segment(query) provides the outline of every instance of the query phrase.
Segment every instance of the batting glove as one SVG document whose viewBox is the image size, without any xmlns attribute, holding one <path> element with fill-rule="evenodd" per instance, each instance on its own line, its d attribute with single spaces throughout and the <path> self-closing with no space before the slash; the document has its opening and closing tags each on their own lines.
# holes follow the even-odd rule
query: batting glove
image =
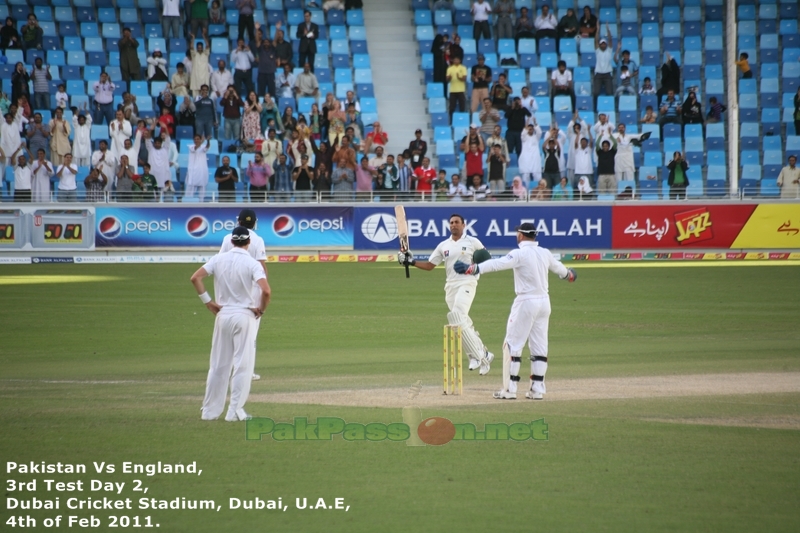
<svg viewBox="0 0 800 533">
<path fill-rule="evenodd" d="M 397 258 L 398 256 L 398 261 L 400 265 L 411 265 L 413 266 L 416 262 L 410 252 L 399 252 Z"/>
<path fill-rule="evenodd" d="M 577 278 L 577 273 L 571 268 L 569 268 L 568 271 L 567 276 L 562 279 L 567 279 L 570 283 L 574 282 Z"/>
<path fill-rule="evenodd" d="M 454 269 L 457 273 L 461 274 L 470 275 L 475 275 L 479 274 L 479 267 L 477 264 L 473 264 L 469 265 L 458 260 L 454 265 Z"/>
</svg>

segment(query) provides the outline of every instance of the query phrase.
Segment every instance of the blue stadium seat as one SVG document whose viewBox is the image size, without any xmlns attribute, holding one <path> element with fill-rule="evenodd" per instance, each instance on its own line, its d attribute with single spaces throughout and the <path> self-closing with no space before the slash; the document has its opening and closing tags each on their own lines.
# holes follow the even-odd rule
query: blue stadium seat
<svg viewBox="0 0 800 533">
<path fill-rule="evenodd" d="M 780 189 L 777 185 L 777 179 L 768 179 L 766 178 L 761 180 L 760 185 L 760 195 L 763 197 L 779 197 L 781 193 Z"/>
</svg>

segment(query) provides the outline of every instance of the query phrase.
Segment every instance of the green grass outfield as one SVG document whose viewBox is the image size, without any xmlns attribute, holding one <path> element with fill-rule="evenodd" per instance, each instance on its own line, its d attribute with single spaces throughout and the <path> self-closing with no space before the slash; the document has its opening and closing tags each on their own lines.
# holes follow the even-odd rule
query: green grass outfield
<svg viewBox="0 0 800 533">
<path fill-rule="evenodd" d="M 213 321 L 187 281 L 198 265 L 33 265 L 0 268 L 0 444 L 5 498 L 60 498 L 60 511 L 8 511 L 6 499 L 0 511 L 0 528 L 11 516 L 28 515 L 37 520 L 37 530 L 78 531 L 81 527 L 42 527 L 44 517 L 98 516 L 106 532 L 109 515 L 150 516 L 161 532 L 262 531 L 632 531 L 798 531 L 800 527 L 800 393 L 794 392 L 496 403 L 422 408 L 422 417 L 441 416 L 458 423 L 528 422 L 545 418 L 550 433 L 547 441 L 451 442 L 443 446 L 412 447 L 400 442 L 348 442 L 337 436 L 329 442 L 246 441 L 243 424 L 199 421 Z M 800 267 L 582 268 L 575 285 L 551 279 L 550 389 L 562 380 L 729 373 L 800 373 Z M 441 387 L 441 335 L 445 314 L 442 271 L 414 271 L 407 281 L 400 266 L 385 264 L 270 264 L 273 301 L 261 326 L 256 369 L 264 378 L 253 384 L 252 394 L 338 391 L 344 389 Z M 486 344 L 499 353 L 513 292 L 512 274 L 507 272 L 482 277 L 471 315 Z M 401 409 L 251 402 L 249 413 L 287 423 L 295 417 L 331 416 L 362 424 L 402 422 Z M 223 510 L 69 511 L 66 498 L 141 498 L 130 485 L 139 478 L 151 499 L 213 499 Z M 197 462 L 203 475 L 95 475 L 91 461 L 150 463 Z M 15 475 L 7 473 L 6 461 L 84 463 L 88 474 Z M 127 482 L 122 494 L 94 492 L 47 493 L 43 479 Z M 226 510 L 230 498 L 282 499 L 288 511 Z M 295 498 L 343 500 L 350 510 L 295 510 Z M 500 385 L 498 365 L 486 379 L 465 371 L 465 389 Z M 8 491 L 8 479 L 39 482 L 35 494 Z"/>
</svg>

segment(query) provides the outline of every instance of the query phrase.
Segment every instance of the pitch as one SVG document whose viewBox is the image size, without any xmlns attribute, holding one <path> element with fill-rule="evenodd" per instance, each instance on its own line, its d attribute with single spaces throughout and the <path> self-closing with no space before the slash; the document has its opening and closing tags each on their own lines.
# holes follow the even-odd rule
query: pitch
<svg viewBox="0 0 800 533">
<path fill-rule="evenodd" d="M 544 401 L 493 402 L 491 395 L 501 381 L 499 366 L 484 377 L 465 371 L 463 397 L 441 396 L 442 332 L 445 317 L 442 271 L 418 272 L 408 280 L 397 264 L 269 264 L 273 299 L 260 330 L 255 381 L 247 412 L 289 427 L 340 419 L 351 425 L 351 436 L 404 421 L 404 411 L 451 421 L 457 427 L 546 423 L 547 432 L 525 440 L 471 441 L 457 436 L 440 446 L 413 446 L 412 439 L 347 439 L 338 433 L 329 440 L 247 438 L 244 423 L 202 422 L 199 415 L 208 363 L 213 318 L 198 301 L 188 280 L 197 265 L 45 265 L 1 268 L 1 277 L 22 276 L 2 286 L 0 361 L 0 444 L 5 462 L 86 464 L 93 473 L 93 463 L 196 464 L 203 474 L 138 476 L 148 494 L 138 494 L 128 484 L 120 497 L 156 499 L 159 505 L 126 514 L 146 516 L 164 532 L 216 532 L 222 528 L 315 531 L 485 531 L 490 528 L 560 531 L 795 531 L 800 527 L 797 450 L 800 446 L 800 334 L 797 327 L 799 267 L 659 268 L 583 268 L 577 284 L 552 283 L 548 395 Z M 500 350 L 513 288 L 510 272 L 482 278 L 471 314 L 487 346 Z M 110 510 L 7 510 L 0 511 L 0 524 L 19 514 L 41 519 L 58 514 L 100 518 L 107 527 Z M 131 483 L 132 476 L 106 472 L 76 478 Z M 213 502 L 220 510 L 182 507 L 180 502 Z M 54 497 L 40 488 L 35 494 L 7 493 L 6 498 Z M 110 494 L 88 492 L 57 496 L 99 499 Z M 50 480 L 73 482 L 75 475 L 48 474 Z M 314 509 L 322 497 L 327 507 Z"/>
</svg>

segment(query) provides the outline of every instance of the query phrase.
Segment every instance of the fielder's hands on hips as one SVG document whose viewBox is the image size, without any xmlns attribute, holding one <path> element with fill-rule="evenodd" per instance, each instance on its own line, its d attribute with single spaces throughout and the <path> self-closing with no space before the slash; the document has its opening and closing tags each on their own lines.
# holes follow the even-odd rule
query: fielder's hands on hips
<svg viewBox="0 0 800 533">
<path fill-rule="evenodd" d="M 453 267 L 455 271 L 460 274 L 471 275 L 476 275 L 480 273 L 478 264 L 473 264 L 469 265 L 458 260 Z"/>
<path fill-rule="evenodd" d="M 255 314 L 256 318 L 260 318 L 263 316 L 264 312 L 264 310 L 262 310 L 259 308 L 250 308 L 251 311 Z"/>
<path fill-rule="evenodd" d="M 566 277 L 561 279 L 567 279 L 570 283 L 575 281 L 577 278 L 577 274 L 574 269 L 570 268 L 569 267 L 568 272 Z"/>
<path fill-rule="evenodd" d="M 214 301 L 213 300 L 205 304 L 208 310 L 212 312 L 212 314 L 216 316 L 218 314 L 222 307 Z"/>
<path fill-rule="evenodd" d="M 398 252 L 398 261 L 400 265 L 405 266 L 406 264 L 410 265 L 414 265 L 416 262 L 413 257 L 409 251 L 404 252 L 400 251 L 402 252 Z"/>
</svg>

